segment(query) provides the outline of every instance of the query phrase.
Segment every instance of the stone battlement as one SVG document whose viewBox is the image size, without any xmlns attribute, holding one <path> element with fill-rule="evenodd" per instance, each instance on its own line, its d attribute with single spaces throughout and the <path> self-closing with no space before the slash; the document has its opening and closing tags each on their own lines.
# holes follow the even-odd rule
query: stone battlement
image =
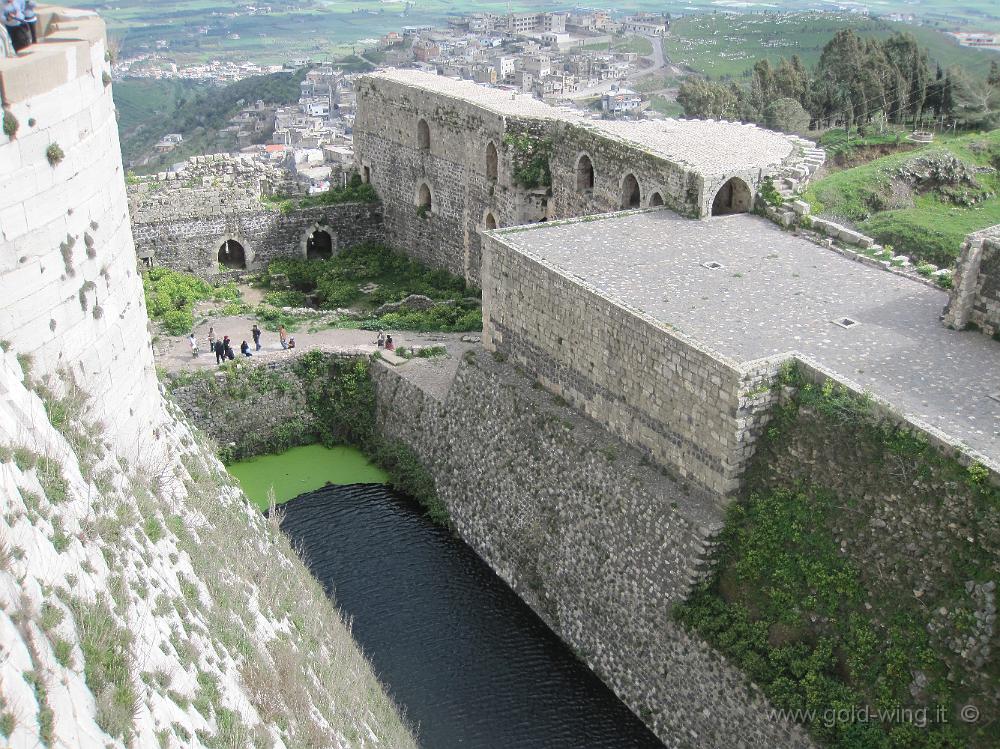
<svg viewBox="0 0 1000 749">
<path fill-rule="evenodd" d="M 91 11 L 41 5 L 37 13 L 39 42 L 23 50 L 17 57 L 0 59 L 0 92 L 5 107 L 51 91 L 73 80 L 104 69 L 106 47 L 105 40 L 105 24 L 101 18 Z"/>
</svg>

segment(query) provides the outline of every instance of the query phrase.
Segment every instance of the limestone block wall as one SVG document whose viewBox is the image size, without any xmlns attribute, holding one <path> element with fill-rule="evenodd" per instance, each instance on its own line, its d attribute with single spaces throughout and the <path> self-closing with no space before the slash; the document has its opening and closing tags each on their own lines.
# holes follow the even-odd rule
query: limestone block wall
<svg viewBox="0 0 1000 749">
<path fill-rule="evenodd" d="M 358 245 L 384 242 L 381 205 L 374 203 L 350 203 L 291 210 L 287 213 L 263 207 L 255 197 L 247 205 L 213 188 L 188 188 L 177 186 L 163 199 L 171 205 L 170 218 L 157 218 L 155 211 L 144 210 L 141 218 L 134 218 L 132 226 L 138 255 L 150 258 L 153 264 L 209 277 L 219 274 L 219 249 L 228 240 L 238 241 L 245 249 L 247 270 L 263 270 L 271 260 L 281 257 L 306 257 L 308 239 L 316 230 L 330 233 L 334 252 Z"/>
<path fill-rule="evenodd" d="M 109 437 L 120 447 L 135 451 L 139 442 L 152 440 L 156 426 L 164 421 L 146 328 L 147 320 L 130 229 L 114 105 L 112 99 L 102 20 L 91 13 L 46 11 L 56 41 L 37 44 L 23 57 L 3 60 L 0 70 L 4 109 L 19 123 L 13 138 L 0 133 L 0 338 L 9 341 L 20 354 L 31 356 L 34 378 L 65 370 L 90 394 L 94 419 L 104 423 Z"/>
<path fill-rule="evenodd" d="M 944 317 L 944 323 L 957 329 L 962 329 L 971 324 L 976 326 L 987 335 L 994 335 L 1000 332 L 1000 226 L 995 226 L 968 236 L 962 247 L 953 278 L 953 286 Z"/>
<path fill-rule="evenodd" d="M 659 322 L 623 305 L 536 257 L 510 248 L 502 242 L 502 234 L 486 236 L 483 270 L 484 346 L 528 370 L 543 386 L 562 397 L 632 445 L 646 451 L 657 463 L 721 495 L 732 495 L 739 487 L 746 462 L 752 455 L 754 438 L 761 428 L 768 400 L 752 397 L 765 374 L 743 368 Z"/>
<path fill-rule="evenodd" d="M 687 482 L 668 479 L 617 438 L 541 390 L 512 366 L 481 352 L 462 362 L 448 391 L 421 385 L 421 367 L 429 371 L 441 362 L 413 362 L 398 370 L 383 364 L 373 365 L 379 429 L 385 437 L 408 444 L 432 473 L 438 495 L 445 501 L 459 534 L 631 708 L 669 747 L 803 747 L 812 745 L 797 727 L 770 718 L 768 703 L 751 683 L 710 647 L 672 621 L 671 609 L 706 572 L 702 567 L 724 518 L 714 496 Z"/>
</svg>

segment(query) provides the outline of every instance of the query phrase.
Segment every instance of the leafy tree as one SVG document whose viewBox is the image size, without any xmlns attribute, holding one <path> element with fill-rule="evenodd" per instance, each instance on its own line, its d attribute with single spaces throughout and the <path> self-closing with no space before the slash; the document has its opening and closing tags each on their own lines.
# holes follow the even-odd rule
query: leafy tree
<svg viewBox="0 0 1000 749">
<path fill-rule="evenodd" d="M 714 82 L 698 78 L 694 78 L 684 81 L 680 86 L 677 97 L 678 103 L 684 107 L 685 116 L 695 118 L 706 118 L 729 119 L 735 118 L 737 114 L 738 100 L 731 87 L 723 83 Z"/>
<path fill-rule="evenodd" d="M 810 115 L 796 99 L 790 98 L 779 98 L 767 105 L 764 110 L 763 117 L 763 124 L 770 129 L 788 133 L 799 133 L 807 130 L 810 123 Z"/>
</svg>

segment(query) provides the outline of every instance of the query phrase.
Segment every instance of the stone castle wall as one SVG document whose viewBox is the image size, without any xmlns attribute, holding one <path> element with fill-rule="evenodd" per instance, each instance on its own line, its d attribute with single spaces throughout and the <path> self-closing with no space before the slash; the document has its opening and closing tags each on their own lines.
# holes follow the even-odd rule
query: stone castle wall
<svg viewBox="0 0 1000 749">
<path fill-rule="evenodd" d="M 146 327 L 147 319 L 130 228 L 114 104 L 112 98 L 102 20 L 82 12 L 47 9 L 41 25 L 50 37 L 19 57 L 0 61 L 4 108 L 19 124 L 13 138 L 0 133 L 0 338 L 8 340 L 20 354 L 31 356 L 34 378 L 65 371 L 90 395 L 94 418 L 104 423 L 108 436 L 123 448 L 136 449 L 137 440 L 148 441 L 163 418 Z"/>
<path fill-rule="evenodd" d="M 637 177 L 644 206 L 656 192 L 668 206 L 688 215 L 698 215 L 702 180 L 692 172 L 590 130 L 562 122 L 506 117 L 469 102 L 382 79 L 363 79 L 358 85 L 358 114 L 354 130 L 356 158 L 361 174 L 366 174 L 385 204 L 387 238 L 392 245 L 436 267 L 442 267 L 478 285 L 482 232 L 489 216 L 501 227 L 616 210 L 621 207 L 621 181 L 628 172 Z M 525 134 L 550 144 L 551 189 L 523 189 L 513 179 L 515 151 L 504 138 Z M 580 155 L 589 153 L 595 165 L 595 183 L 593 189 L 577 190 L 576 168 Z M 425 215 L 418 215 L 417 196 L 420 184 L 427 184 L 432 194 L 432 209 Z M 498 167 L 495 180 L 487 174 L 487 150 L 489 143 L 498 150 Z M 428 122 L 430 146 L 422 149 L 418 141 L 418 121 Z"/>
<path fill-rule="evenodd" d="M 754 395 L 767 372 L 755 373 L 704 347 L 659 322 L 627 308 L 536 257 L 504 245 L 500 238 L 487 234 L 483 268 L 484 345 L 528 370 L 543 386 L 562 397 L 633 446 L 646 450 L 657 463 L 719 494 L 733 494 L 739 487 L 746 463 L 752 454 L 753 440 L 766 418 L 767 394 Z"/>
<path fill-rule="evenodd" d="M 725 517 L 713 495 L 687 482 L 668 479 L 620 440 L 540 389 L 512 367 L 481 353 L 462 362 L 448 392 L 421 384 L 417 367 L 432 368 L 438 363 L 421 361 L 396 370 L 383 364 L 374 366 L 379 428 L 384 436 L 407 444 L 430 471 L 460 535 L 624 701 L 669 747 L 804 747 L 812 744 L 797 727 L 770 718 L 768 703 L 746 678 L 708 645 L 671 620 L 671 610 L 705 574 L 704 563 Z"/>
<path fill-rule="evenodd" d="M 976 326 L 987 335 L 997 335 L 1000 331 L 1000 225 L 968 235 L 962 247 L 953 279 L 953 286 L 944 318 L 945 324 L 957 329 L 962 329 L 971 324 Z"/>
<path fill-rule="evenodd" d="M 162 200 L 171 204 L 176 212 L 187 217 L 162 220 L 154 218 L 155 211 L 147 211 L 150 220 L 134 219 L 132 227 L 138 254 L 149 258 L 154 266 L 162 266 L 211 278 L 219 273 L 219 249 L 228 240 L 238 241 L 246 253 L 246 269 L 250 271 L 263 270 L 271 260 L 283 257 L 307 257 L 307 239 L 315 232 L 324 231 L 330 235 L 333 252 L 360 245 L 384 242 L 381 207 L 376 203 L 349 203 L 290 210 L 286 213 L 264 207 L 254 198 L 255 208 L 250 209 L 214 188 L 186 188 L 182 186 L 167 191 Z M 178 202 L 188 206 L 189 211 L 177 207 Z"/>
<path fill-rule="evenodd" d="M 651 143 L 664 136 L 655 132 L 656 124 L 596 123 L 532 100 L 500 101 L 508 93 L 452 82 L 431 75 L 419 80 L 402 74 L 365 76 L 357 83 L 358 108 L 354 130 L 355 158 L 360 173 L 373 184 L 385 205 L 387 236 L 393 246 L 429 263 L 463 276 L 478 285 L 482 229 L 501 227 L 614 211 L 623 207 L 623 184 L 629 174 L 637 179 L 640 207 L 663 204 L 686 216 L 699 217 L 711 214 L 713 198 L 726 181 L 737 176 L 754 192 L 765 175 L 781 175 L 790 169 L 810 174 L 810 170 L 798 166 L 806 160 L 808 142 L 789 137 L 784 145 L 784 157 L 776 152 L 763 159 L 744 159 L 745 168 L 728 164 L 723 171 L 713 166 L 702 170 L 680 158 L 672 160 L 629 139 L 629 127 L 640 141 Z M 513 177 L 519 149 L 513 141 L 526 134 L 546 148 L 552 184 L 529 190 L 517 184 Z M 733 123 L 691 123 L 676 123 L 690 140 L 697 128 L 706 127 L 706 139 L 717 125 L 733 139 Z M 594 186 L 580 185 L 577 166 L 586 154 L 594 166 Z M 427 216 L 417 212 L 420 184 L 429 185 L 433 206 Z M 496 175 L 489 174 L 487 152 L 491 145 L 499 152 Z M 421 121 L 428 123 L 429 143 L 422 143 L 418 134 Z"/>
</svg>

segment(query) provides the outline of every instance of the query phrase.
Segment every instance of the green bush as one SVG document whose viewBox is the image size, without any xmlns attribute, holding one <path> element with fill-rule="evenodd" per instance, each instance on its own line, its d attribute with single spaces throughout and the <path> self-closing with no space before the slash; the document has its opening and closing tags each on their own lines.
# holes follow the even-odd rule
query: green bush
<svg viewBox="0 0 1000 749">
<path fill-rule="evenodd" d="M 207 282 L 195 276 L 163 268 L 154 268 L 143 274 L 143 282 L 148 314 L 151 319 L 161 321 L 169 335 L 186 335 L 194 328 L 193 307 L 196 302 L 210 299 L 219 301 L 238 300 L 240 294 L 234 283 L 230 283 L 216 288 Z"/>
<path fill-rule="evenodd" d="M 372 185 L 363 183 L 359 175 L 355 174 L 351 178 L 347 186 L 341 187 L 332 187 L 325 192 L 300 198 L 281 196 L 275 196 L 266 200 L 266 202 L 276 206 L 284 213 L 297 209 L 356 202 L 376 202 L 379 198 Z"/>
<path fill-rule="evenodd" d="M 399 301 L 412 294 L 420 294 L 435 300 L 459 302 L 459 311 L 445 309 L 432 313 L 399 313 L 399 319 L 407 330 L 481 330 L 481 316 L 470 315 L 473 305 L 460 300 L 478 297 L 480 292 L 467 286 L 463 279 L 442 270 L 435 270 L 381 245 L 366 245 L 348 249 L 329 260 L 280 259 L 271 262 L 263 281 L 265 286 L 271 286 L 275 275 L 285 275 L 295 291 L 316 294 L 320 306 L 325 309 L 352 308 L 369 311 L 384 303 Z M 370 283 L 377 288 L 367 295 L 360 288 Z"/>
<path fill-rule="evenodd" d="M 307 298 L 305 293 L 297 290 L 274 290 L 266 293 L 263 299 L 264 303 L 276 307 L 303 307 L 307 306 Z"/>
<path fill-rule="evenodd" d="M 191 309 L 187 308 L 179 310 L 172 310 L 164 314 L 162 317 L 164 328 L 169 335 L 178 336 L 186 335 L 192 331 L 194 326 L 193 315 Z"/>
<path fill-rule="evenodd" d="M 8 111 L 4 110 L 3 115 L 3 131 L 11 140 L 15 137 L 19 127 L 19 123 L 15 115 Z"/>
<path fill-rule="evenodd" d="M 46 157 L 51 166 L 55 166 L 65 158 L 64 150 L 56 143 L 51 143 L 46 150 Z"/>
</svg>

